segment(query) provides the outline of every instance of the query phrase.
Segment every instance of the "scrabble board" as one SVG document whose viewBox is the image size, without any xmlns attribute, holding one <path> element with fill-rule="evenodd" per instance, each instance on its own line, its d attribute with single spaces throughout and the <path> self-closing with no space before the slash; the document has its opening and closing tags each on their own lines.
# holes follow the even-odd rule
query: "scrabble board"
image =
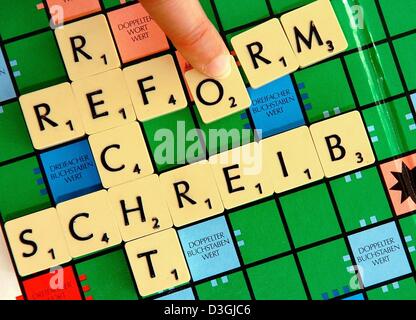
<svg viewBox="0 0 416 320">
<path fill-rule="evenodd" d="M 0 2 L 0 285 L 0 299 L 37 300 L 287 300 L 383 300 L 416 298 L 416 71 L 413 60 L 416 47 L 416 2 L 412 0 L 329 0 L 349 47 L 345 50 L 303 67 L 272 80 L 246 72 L 235 40 L 263 35 L 256 29 L 269 21 L 305 24 L 312 0 L 199 0 L 207 15 L 222 36 L 235 60 L 233 77 L 240 80 L 229 85 L 248 105 L 229 114 L 201 110 L 193 82 L 199 77 L 137 0 L 25 0 Z M 247 155 L 242 164 L 230 156 L 233 152 Z M 152 87 L 152 78 L 162 79 L 163 87 Z M 34 118 L 27 105 L 36 107 L 38 118 Z M 67 39 L 78 49 L 74 58 Z M 70 59 L 92 61 L 78 66 Z M 250 154 L 259 147 L 261 158 Z M 148 94 L 139 96 L 137 85 Z M 211 133 L 225 133 L 225 140 Z M 40 134 L 54 127 L 53 133 Z M 88 116 L 92 104 L 94 113 Z"/>
</svg>

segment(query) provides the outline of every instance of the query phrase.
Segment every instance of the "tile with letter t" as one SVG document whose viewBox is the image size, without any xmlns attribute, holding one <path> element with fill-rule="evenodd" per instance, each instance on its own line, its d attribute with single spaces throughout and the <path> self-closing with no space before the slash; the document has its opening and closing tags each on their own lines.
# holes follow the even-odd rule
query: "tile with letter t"
<svg viewBox="0 0 416 320">
<path fill-rule="evenodd" d="M 58 85 L 23 95 L 19 99 L 23 113 L 34 147 L 39 150 L 45 149 L 66 142 L 82 137 L 85 133 L 80 115 L 76 106 L 76 102 L 71 87 L 69 83 L 63 83 Z"/>
<path fill-rule="evenodd" d="M 255 142 L 210 157 L 209 160 L 225 208 L 230 209 L 258 200 L 273 194 L 273 185 L 262 163 L 262 159 L 263 153 L 261 144 Z"/>
<path fill-rule="evenodd" d="M 107 72 L 76 81 L 72 83 L 72 87 L 80 112 L 84 125 L 86 133 L 90 135 L 99 132 L 129 123 L 137 119 L 136 117 L 122 71 L 118 68 Z"/>
<path fill-rule="evenodd" d="M 298 69 L 299 65 L 292 49 L 280 22 L 276 17 L 265 22 L 235 36 L 230 40 L 252 88 L 258 88 L 266 84 L 283 76 L 291 73 Z"/>
<path fill-rule="evenodd" d="M 128 257 L 139 292 L 141 296 L 146 296 L 181 285 L 190 281 L 190 276 L 184 255 L 183 255 L 178 237 L 174 229 L 170 229 L 139 239 L 127 243 L 125 247 Z"/>
<path fill-rule="evenodd" d="M 322 0 L 324 1 L 317 1 L 285 14 L 281 18 L 281 22 L 299 62 L 300 66 L 303 68 L 335 55 L 347 49 L 348 43 L 344 35 L 333 9 L 330 1 Z"/>
<path fill-rule="evenodd" d="M 314 124 L 310 129 L 324 172 L 326 177 L 331 177 L 361 168 L 376 162 L 363 121 L 358 111 L 355 111 L 327 120 Z"/>
<path fill-rule="evenodd" d="M 113 211 L 115 215 L 121 235 L 124 241 L 128 241 L 167 229 L 173 226 L 172 220 L 158 176 L 154 174 L 122 185 L 120 185 L 109 189 L 108 192 Z"/>
<path fill-rule="evenodd" d="M 122 240 L 115 221 L 114 213 L 112 212 L 108 198 L 107 191 L 103 190 L 91 194 L 64 202 L 57 205 L 58 216 L 62 226 L 63 231 L 70 253 L 73 258 L 81 257 L 97 251 L 109 248 L 122 242 Z"/>
<path fill-rule="evenodd" d="M 9 221 L 4 225 L 18 271 L 21 276 L 26 276 L 70 261 L 71 257 L 69 253 L 62 233 L 62 229 L 55 209 L 51 208 Z"/>
<path fill-rule="evenodd" d="M 166 197 L 175 227 L 180 227 L 190 223 L 204 219 L 223 212 L 224 210 L 214 177 L 209 164 L 207 161 L 203 161 L 176 169 L 162 174 L 160 177 L 163 193 Z"/>
<path fill-rule="evenodd" d="M 279 193 L 322 179 L 324 175 L 311 135 L 309 129 L 305 126 L 266 139 L 261 141 L 263 153 L 263 165 L 272 178 L 275 192 Z"/>
<path fill-rule="evenodd" d="M 212 79 L 202 74 L 195 69 L 188 71 L 185 76 L 202 119 L 206 124 L 246 109 L 251 105 L 251 101 L 244 83 L 240 74 L 239 70 L 233 57 L 230 56 L 231 68 L 231 73 L 223 79 Z"/>
<path fill-rule="evenodd" d="M 132 123 L 96 134 L 89 137 L 89 140 L 103 186 L 108 188 L 146 176 L 153 173 L 153 167 L 141 129 L 137 121 Z"/>
<path fill-rule="evenodd" d="M 132 66 L 128 67 L 123 70 L 137 116 L 140 121 L 144 121 L 153 119 L 182 109 L 187 106 L 187 101 L 178 72 L 172 55 L 164 55 L 164 56 L 145 61 Z"/>
<path fill-rule="evenodd" d="M 56 37 L 69 77 L 73 81 L 120 67 L 120 63 L 115 45 L 112 38 L 110 30 L 104 15 L 99 15 L 68 24 L 61 28 L 56 28 L 55 33 Z"/>
</svg>

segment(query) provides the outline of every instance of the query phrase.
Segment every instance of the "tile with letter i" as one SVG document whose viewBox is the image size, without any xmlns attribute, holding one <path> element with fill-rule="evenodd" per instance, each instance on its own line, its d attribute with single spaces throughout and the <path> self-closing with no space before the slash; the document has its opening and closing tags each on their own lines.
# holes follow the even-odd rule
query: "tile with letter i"
<svg viewBox="0 0 416 320">
<path fill-rule="evenodd" d="M 27 159 L 16 162 L 0 167 L 0 194 L 5 195 L 0 198 L 0 212 L 4 221 L 15 219 L 33 212 L 48 208 L 51 204 L 41 171 L 36 157 L 32 157 Z"/>
<path fill-rule="evenodd" d="M 299 252 L 299 260 L 306 279 L 307 284 L 313 300 L 328 300 L 354 291 L 361 288 L 356 275 L 345 243 L 343 239 L 339 239 Z M 317 261 L 323 261 L 323 263 L 317 263 Z"/>
<path fill-rule="evenodd" d="M 307 298 L 305 290 L 295 261 L 292 255 L 291 255 L 274 260 L 252 267 L 247 270 L 248 275 L 254 294 L 256 300 L 306 300 Z"/>
<path fill-rule="evenodd" d="M 33 147 L 31 141 L 24 119 L 20 106 L 18 102 L 13 102 L 8 104 L 0 105 L 0 125 L 2 134 L 0 136 L 0 162 L 9 160 L 29 153 L 33 151 Z"/>
<path fill-rule="evenodd" d="M 99 15 L 68 24 L 63 28 L 59 28 L 55 30 L 56 38 L 70 79 L 73 81 L 120 67 L 120 63 L 115 45 L 112 38 L 110 30 L 104 15 Z"/>
<path fill-rule="evenodd" d="M 403 232 L 404 237 L 405 241 L 405 245 L 407 248 L 408 252 L 409 252 L 413 262 L 413 264 L 416 268 L 416 215 L 411 215 L 400 220 L 400 225 Z"/>
<path fill-rule="evenodd" d="M 63 62 L 53 34 L 50 30 L 27 38 L 22 39 L 6 44 L 5 48 L 20 94 L 23 94 L 55 85 L 67 81 L 67 76 Z"/>
<path fill-rule="evenodd" d="M 250 294 L 249 294 L 244 276 L 242 272 L 235 272 L 237 273 L 228 274 L 221 277 L 203 283 L 196 286 L 197 293 L 200 300 L 250 300 Z"/>
<path fill-rule="evenodd" d="M 61 25 L 62 23 L 70 21 L 87 15 L 101 11 L 101 8 L 99 0 L 73 0 L 69 1 L 65 0 L 46 0 L 52 19 L 54 25 L 57 26 Z"/>
<path fill-rule="evenodd" d="M 408 278 L 386 284 L 380 287 L 369 290 L 367 293 L 368 300 L 402 300 L 400 301 L 407 300 L 414 300 L 416 295 L 416 285 L 415 281 L 413 277 Z"/>
<path fill-rule="evenodd" d="M 386 198 L 381 179 L 376 168 L 369 169 L 355 172 L 331 181 L 330 185 L 346 231 L 357 229 L 379 222 L 392 217 L 392 214 L 388 202 Z"/>
<path fill-rule="evenodd" d="M 148 296 L 186 283 L 190 281 L 190 276 L 186 262 L 180 244 L 176 231 L 173 228 L 142 238 L 129 242 L 125 246 L 128 258 L 139 292 L 141 296 Z"/>
<path fill-rule="evenodd" d="M 290 250 L 290 248 L 279 213 L 278 209 L 274 200 L 266 202 L 230 213 L 230 218 L 234 235 L 237 241 L 238 248 L 245 264 L 251 263 L 271 256 L 285 252 Z"/>
<path fill-rule="evenodd" d="M 377 156 L 378 160 L 382 160 L 394 156 L 416 149 L 416 126 L 414 118 L 406 98 L 403 98 L 364 110 L 363 115 L 367 128 L 369 134 Z"/>
<path fill-rule="evenodd" d="M 134 286 L 134 281 L 130 274 L 128 261 L 122 249 L 96 257 L 77 263 L 75 266 L 83 292 L 83 294 L 86 300 L 137 300 L 137 295 Z"/>
<path fill-rule="evenodd" d="M 16 97 L 16 93 L 13 84 L 10 73 L 9 74 L 8 66 L 4 57 L 3 52 L 4 51 L 0 50 L 0 89 L 1 87 L 0 94 L 0 102 L 8 100 Z"/>
<path fill-rule="evenodd" d="M 305 111 L 310 122 L 314 122 L 341 114 L 355 109 L 354 100 L 350 91 L 345 88 L 349 88 L 346 76 L 340 60 L 336 59 L 295 72 L 295 77 Z"/>
</svg>

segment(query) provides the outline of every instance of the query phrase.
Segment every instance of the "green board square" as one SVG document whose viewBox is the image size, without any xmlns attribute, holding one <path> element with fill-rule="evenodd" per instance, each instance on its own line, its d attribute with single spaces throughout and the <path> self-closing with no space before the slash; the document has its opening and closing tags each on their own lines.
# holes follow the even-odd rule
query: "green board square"
<svg viewBox="0 0 416 320">
<path fill-rule="evenodd" d="M 76 269 L 79 276 L 86 279 L 81 282 L 82 286 L 89 286 L 90 290 L 84 293 L 86 297 L 90 296 L 95 300 L 137 300 L 138 298 L 134 286 L 134 280 L 133 280 L 129 270 L 129 266 L 123 250 L 119 250 L 94 258 L 76 264 Z"/>
<path fill-rule="evenodd" d="M 411 90 L 416 89 L 416 74 L 415 59 L 414 52 L 416 52 L 416 33 L 403 38 L 398 39 L 393 42 L 399 61 L 401 68 L 403 72 L 408 89 Z"/>
<path fill-rule="evenodd" d="M 200 0 L 200 3 L 204 11 L 209 19 L 215 27 L 218 31 L 219 29 L 215 14 L 211 4 L 211 0 Z"/>
<path fill-rule="evenodd" d="M 225 31 L 259 20 L 269 17 L 269 12 L 267 7 L 266 0 L 214 0 L 219 16 L 222 26 Z"/>
<path fill-rule="evenodd" d="M 337 235 L 341 232 L 336 216 L 327 188 L 325 183 L 281 197 L 280 200 L 284 214 L 296 248 L 302 246 Z"/>
<path fill-rule="evenodd" d="M 207 125 L 203 122 L 198 110 L 194 108 L 197 120 L 203 135 L 205 144 L 210 156 L 248 143 L 253 141 L 254 136 L 248 118 L 246 111 L 242 111 L 211 123 Z"/>
<path fill-rule="evenodd" d="M 315 0 L 270 0 L 270 3 L 274 14 L 281 14 L 305 5 L 309 4 Z"/>
<path fill-rule="evenodd" d="M 354 102 L 342 64 L 340 59 L 330 61 L 296 72 L 295 77 L 307 116 L 310 122 L 314 122 L 349 111 L 355 108 Z"/>
<path fill-rule="evenodd" d="M 403 92 L 403 88 L 389 45 L 385 43 L 376 47 L 348 55 L 345 59 L 352 79 L 353 84 L 359 100 L 360 105 L 363 106 L 399 94 Z M 365 81 L 362 79 L 370 79 Z"/>
<path fill-rule="evenodd" d="M 157 118 L 143 123 L 145 134 L 149 143 L 153 158 L 159 171 L 163 171 L 191 162 L 204 158 L 206 153 L 201 144 L 199 133 L 195 126 L 190 110 L 187 108 L 180 111 Z"/>
<path fill-rule="evenodd" d="M 357 172 L 337 179 L 330 182 L 331 187 L 344 225 L 347 232 L 356 229 L 393 217 L 382 185 L 380 177 L 376 168 L 371 168 L 366 170 Z"/>
<path fill-rule="evenodd" d="M 119 0 L 102 0 L 102 2 L 104 6 L 105 9 L 113 8 L 114 7 L 119 6 L 125 2 L 125 3 L 132 2 L 136 2 L 136 0 L 127 0 L 123 1 Z"/>
<path fill-rule="evenodd" d="M 12 159 L 29 153 L 33 151 L 31 140 L 18 102 L 12 102 L 14 103 L 7 104 L 0 107 L 0 126 L 1 130 L 0 139 L 0 162 Z"/>
<path fill-rule="evenodd" d="M 243 260 L 247 264 L 253 262 L 290 250 L 290 247 L 286 235 L 276 204 L 273 200 L 246 208 L 230 214 L 230 218 L 232 226 Z"/>
<path fill-rule="evenodd" d="M 416 7 L 416 2 L 412 0 L 379 0 L 389 31 L 392 36 L 408 31 L 416 29 L 416 21 L 415 17 Z"/>
<path fill-rule="evenodd" d="M 349 45 L 348 49 L 354 49 L 386 38 L 381 20 L 374 0 L 333 0 L 331 2 Z M 350 14 L 347 12 L 351 12 L 354 18 L 354 24 L 351 23 Z"/>
<path fill-rule="evenodd" d="M 415 279 L 411 277 L 385 285 L 384 286 L 367 291 L 368 300 L 416 300 L 416 284 Z"/>
<path fill-rule="evenodd" d="M 15 78 L 20 92 L 22 94 L 37 90 L 67 81 L 67 77 L 64 65 L 52 31 L 48 31 L 43 33 L 7 44 L 5 47 L 9 60 L 15 62 L 12 69 L 15 74 Z"/>
<path fill-rule="evenodd" d="M 313 300 L 323 300 L 330 299 L 348 293 L 357 289 L 355 286 L 357 283 L 355 273 L 349 273 L 348 269 L 352 267 L 349 254 L 346 246 L 344 240 L 340 239 L 298 253 L 301 266 L 305 276 L 307 284 Z M 350 283 L 354 284 L 351 289 Z"/>
<path fill-rule="evenodd" d="M 0 195 L 0 214 L 5 222 L 35 212 L 45 209 L 51 206 L 50 200 L 45 187 L 43 177 L 39 168 L 39 164 L 35 156 L 11 164 L 0 167 Z"/>
<path fill-rule="evenodd" d="M 378 160 L 383 160 L 389 157 L 401 154 L 402 153 L 416 149 L 416 139 L 415 120 L 411 112 L 408 102 L 406 98 L 401 98 L 388 103 L 367 109 L 363 111 L 363 116 L 375 150 Z"/>
<path fill-rule="evenodd" d="M 416 216 L 414 213 L 413 215 L 400 219 L 400 224 L 405 240 L 406 247 L 407 247 L 411 257 L 414 266 L 416 267 Z"/>
<path fill-rule="evenodd" d="M 250 281 L 256 300 L 306 300 L 307 298 L 294 258 L 291 255 L 283 258 L 271 261 L 251 268 L 247 270 Z"/>
<path fill-rule="evenodd" d="M 1 1 L 0 6 L 0 35 L 3 40 L 5 40 L 32 32 L 49 26 L 49 23 L 45 9 L 38 9 L 37 5 L 43 1 L 37 0 L 20 0 L 16 1 Z"/>
<path fill-rule="evenodd" d="M 250 300 L 250 294 L 249 294 L 244 276 L 242 272 L 238 272 L 208 281 L 196 286 L 197 293 L 200 300 Z"/>
</svg>

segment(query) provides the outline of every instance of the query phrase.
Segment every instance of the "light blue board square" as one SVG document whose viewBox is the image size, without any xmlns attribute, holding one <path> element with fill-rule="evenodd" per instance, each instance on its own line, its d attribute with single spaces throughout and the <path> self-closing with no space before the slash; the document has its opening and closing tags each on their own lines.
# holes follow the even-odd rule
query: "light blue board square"
<svg viewBox="0 0 416 320">
<path fill-rule="evenodd" d="M 0 102 L 2 102 L 16 97 L 16 95 L 10 75 L 3 54 L 1 50 L 0 51 Z"/>
<path fill-rule="evenodd" d="M 343 300 L 349 300 L 353 301 L 352 300 L 356 301 L 361 300 L 365 300 L 364 295 L 361 293 L 355 295 L 342 299 Z"/>
<path fill-rule="evenodd" d="M 177 300 L 175 301 L 182 300 L 182 301 L 189 300 L 195 300 L 195 297 L 191 288 L 189 288 L 169 294 L 154 300 Z"/>
<path fill-rule="evenodd" d="M 361 276 L 364 286 L 366 287 L 404 275 L 411 272 L 405 252 L 405 250 L 398 233 L 395 223 L 392 222 L 354 234 L 348 237 Z"/>
<path fill-rule="evenodd" d="M 413 105 L 414 110 L 416 111 L 416 94 L 413 94 L 412 93 L 411 98 Z"/>
<path fill-rule="evenodd" d="M 299 102 L 290 76 L 286 76 L 257 89 L 249 88 L 248 91 L 252 101 L 252 105 L 249 109 L 256 129 L 262 130 L 262 137 L 265 138 L 304 125 L 305 123 Z"/>
<path fill-rule="evenodd" d="M 224 217 L 220 217 L 183 229 L 178 231 L 179 236 L 182 246 L 193 280 L 196 281 L 236 268 L 240 266 L 230 232 Z"/>
</svg>

